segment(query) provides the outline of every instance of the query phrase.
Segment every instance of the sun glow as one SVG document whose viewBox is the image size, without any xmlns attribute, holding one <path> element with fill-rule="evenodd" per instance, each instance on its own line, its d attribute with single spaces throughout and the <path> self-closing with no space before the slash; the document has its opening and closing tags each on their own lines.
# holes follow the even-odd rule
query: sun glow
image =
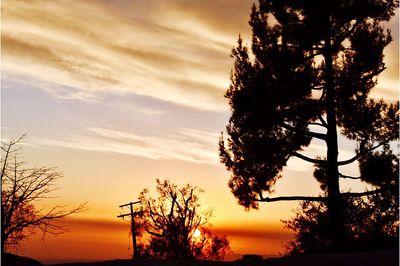
<svg viewBox="0 0 400 266">
<path fill-rule="evenodd" d="M 201 235 L 201 231 L 199 229 L 195 229 L 195 231 L 193 233 L 193 238 L 199 238 Z"/>
</svg>

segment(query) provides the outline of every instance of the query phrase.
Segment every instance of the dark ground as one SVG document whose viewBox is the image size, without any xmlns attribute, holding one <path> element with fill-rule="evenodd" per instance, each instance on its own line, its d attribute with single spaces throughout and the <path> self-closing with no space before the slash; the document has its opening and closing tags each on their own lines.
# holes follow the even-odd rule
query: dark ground
<svg viewBox="0 0 400 266">
<path fill-rule="evenodd" d="M 58 266 L 270 266 L 268 265 L 277 266 L 341 266 L 395 266 L 399 265 L 399 250 L 384 250 L 382 251 L 376 251 L 349 253 L 337 253 L 313 255 L 294 256 L 278 258 L 273 258 L 262 260 L 241 260 L 230 262 L 195 261 L 189 260 L 148 261 L 140 260 L 135 261 L 129 260 L 115 260 L 99 262 L 83 263 L 76 262 L 78 263 L 55 264 Z M 6 266 L 38 266 L 37 261 L 27 258 L 18 257 L 21 259 L 15 259 L 10 263 L 3 265 Z"/>
<path fill-rule="evenodd" d="M 2 256 L 1 261 L 1 265 L 7 266 L 8 265 L 34 266 L 38 266 L 43 265 L 38 261 L 30 258 L 18 256 L 10 253 L 6 253 Z"/>
</svg>

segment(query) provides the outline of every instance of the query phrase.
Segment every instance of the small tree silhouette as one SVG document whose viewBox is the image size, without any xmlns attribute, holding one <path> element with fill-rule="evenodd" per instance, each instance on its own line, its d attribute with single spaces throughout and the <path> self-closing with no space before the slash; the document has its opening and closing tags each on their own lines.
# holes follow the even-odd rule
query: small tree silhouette
<svg viewBox="0 0 400 266">
<path fill-rule="evenodd" d="M 50 193 L 54 190 L 55 183 L 62 175 L 53 168 L 45 167 L 35 168 L 37 167 L 30 168 L 26 167 L 26 163 L 22 161 L 19 155 L 20 147 L 17 145 L 23 140 L 25 136 L 23 136 L 18 139 L 9 141 L 8 143 L 2 142 L 1 147 L 1 159 L 0 163 L 1 185 L 1 249 L 2 255 L 9 247 L 17 247 L 26 238 L 35 233 L 38 228 L 42 232 L 44 237 L 46 233 L 55 234 L 59 234 L 65 232 L 66 228 L 53 222 L 73 214 L 81 212 L 85 210 L 85 204 L 82 204 L 77 207 L 67 211 L 63 206 L 55 206 L 46 211 L 43 209 L 37 209 L 35 202 L 48 198 Z"/>
<path fill-rule="evenodd" d="M 140 247 L 141 257 L 161 259 L 188 259 L 186 258 L 222 260 L 229 250 L 229 243 L 225 236 L 221 236 L 214 233 L 208 228 L 209 222 L 212 212 L 211 210 L 201 211 L 198 195 L 201 191 L 198 187 L 195 187 L 188 184 L 180 188 L 173 184 L 168 179 L 162 182 L 157 179 L 157 187 L 158 199 L 151 197 L 148 189 L 144 189 L 141 193 L 139 199 L 142 203 L 137 211 L 143 211 L 143 215 L 137 221 L 142 231 L 137 233 L 140 237 Z"/>
</svg>

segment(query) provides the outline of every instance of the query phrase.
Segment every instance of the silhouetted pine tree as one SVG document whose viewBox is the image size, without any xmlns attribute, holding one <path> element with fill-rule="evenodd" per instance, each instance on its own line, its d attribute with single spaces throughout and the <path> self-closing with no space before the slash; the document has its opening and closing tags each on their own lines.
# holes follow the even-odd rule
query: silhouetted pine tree
<svg viewBox="0 0 400 266">
<path fill-rule="evenodd" d="M 342 248 L 348 251 L 356 251 L 374 249 L 383 249 L 398 248 L 399 226 L 399 163 L 398 156 L 392 153 L 388 144 L 385 144 L 382 151 L 377 151 L 365 156 L 358 166 L 360 167 L 361 179 L 366 181 L 372 186 L 380 190 L 380 192 L 363 197 L 359 197 L 343 198 L 342 205 L 342 210 L 344 214 L 345 242 Z M 329 251 L 331 247 L 329 245 L 329 232 L 327 214 L 326 202 L 322 202 L 302 201 L 299 208 L 295 212 L 295 216 L 288 220 L 284 221 L 285 227 L 294 231 L 294 240 L 287 243 L 287 250 L 289 254 L 308 253 L 317 253 Z M 326 194 L 326 185 L 322 183 L 321 187 Z"/>
<path fill-rule="evenodd" d="M 327 201 L 330 238 L 337 245 L 344 240 L 344 222 L 340 198 L 370 195 L 377 191 L 358 193 L 340 193 L 339 178 L 352 178 L 341 173 L 338 167 L 358 161 L 362 163 L 372 155 L 373 151 L 398 138 L 398 104 L 388 104 L 368 98 L 368 94 L 377 82 L 376 78 L 385 68 L 383 61 L 383 50 L 391 41 L 390 32 L 384 30 L 381 22 L 389 20 L 400 3 L 396 0 L 330 0 L 324 1 L 260 0 L 259 6 L 253 6 L 250 21 L 253 33 L 251 53 L 239 37 L 238 46 L 231 51 L 235 61 L 231 76 L 231 84 L 226 93 L 232 112 L 227 129 L 228 135 L 227 144 L 222 135 L 220 141 L 220 159 L 232 173 L 229 185 L 238 202 L 247 208 L 257 208 L 259 202 L 269 202 L 283 200 L 302 200 Z M 300 196 L 271 198 L 264 195 L 271 193 L 287 162 L 293 155 L 316 166 L 315 176 L 326 187 L 327 197 L 304 197 Z M 338 161 L 338 130 L 344 136 L 356 142 L 357 146 L 354 157 L 344 161 Z M 321 140 L 326 144 L 327 152 L 323 157 L 311 158 L 300 153 L 309 144 L 313 138 Z M 378 177 L 364 174 L 361 180 L 369 182 Z"/>
</svg>

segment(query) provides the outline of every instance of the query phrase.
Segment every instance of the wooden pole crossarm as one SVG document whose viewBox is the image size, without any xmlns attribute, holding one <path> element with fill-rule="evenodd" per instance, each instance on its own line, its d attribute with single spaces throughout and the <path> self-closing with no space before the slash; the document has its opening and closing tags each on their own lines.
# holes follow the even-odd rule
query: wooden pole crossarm
<svg viewBox="0 0 400 266">
<path fill-rule="evenodd" d="M 117 218 L 122 218 L 126 216 L 130 216 L 135 215 L 133 216 L 140 214 L 144 212 L 145 211 L 137 211 L 139 212 L 135 212 L 131 214 L 132 213 L 122 214 L 117 216 Z"/>
<path fill-rule="evenodd" d="M 141 202 L 142 201 L 134 201 L 136 202 L 132 202 L 125 204 L 119 206 L 120 208 L 131 205 L 132 204 L 137 204 Z"/>
</svg>

